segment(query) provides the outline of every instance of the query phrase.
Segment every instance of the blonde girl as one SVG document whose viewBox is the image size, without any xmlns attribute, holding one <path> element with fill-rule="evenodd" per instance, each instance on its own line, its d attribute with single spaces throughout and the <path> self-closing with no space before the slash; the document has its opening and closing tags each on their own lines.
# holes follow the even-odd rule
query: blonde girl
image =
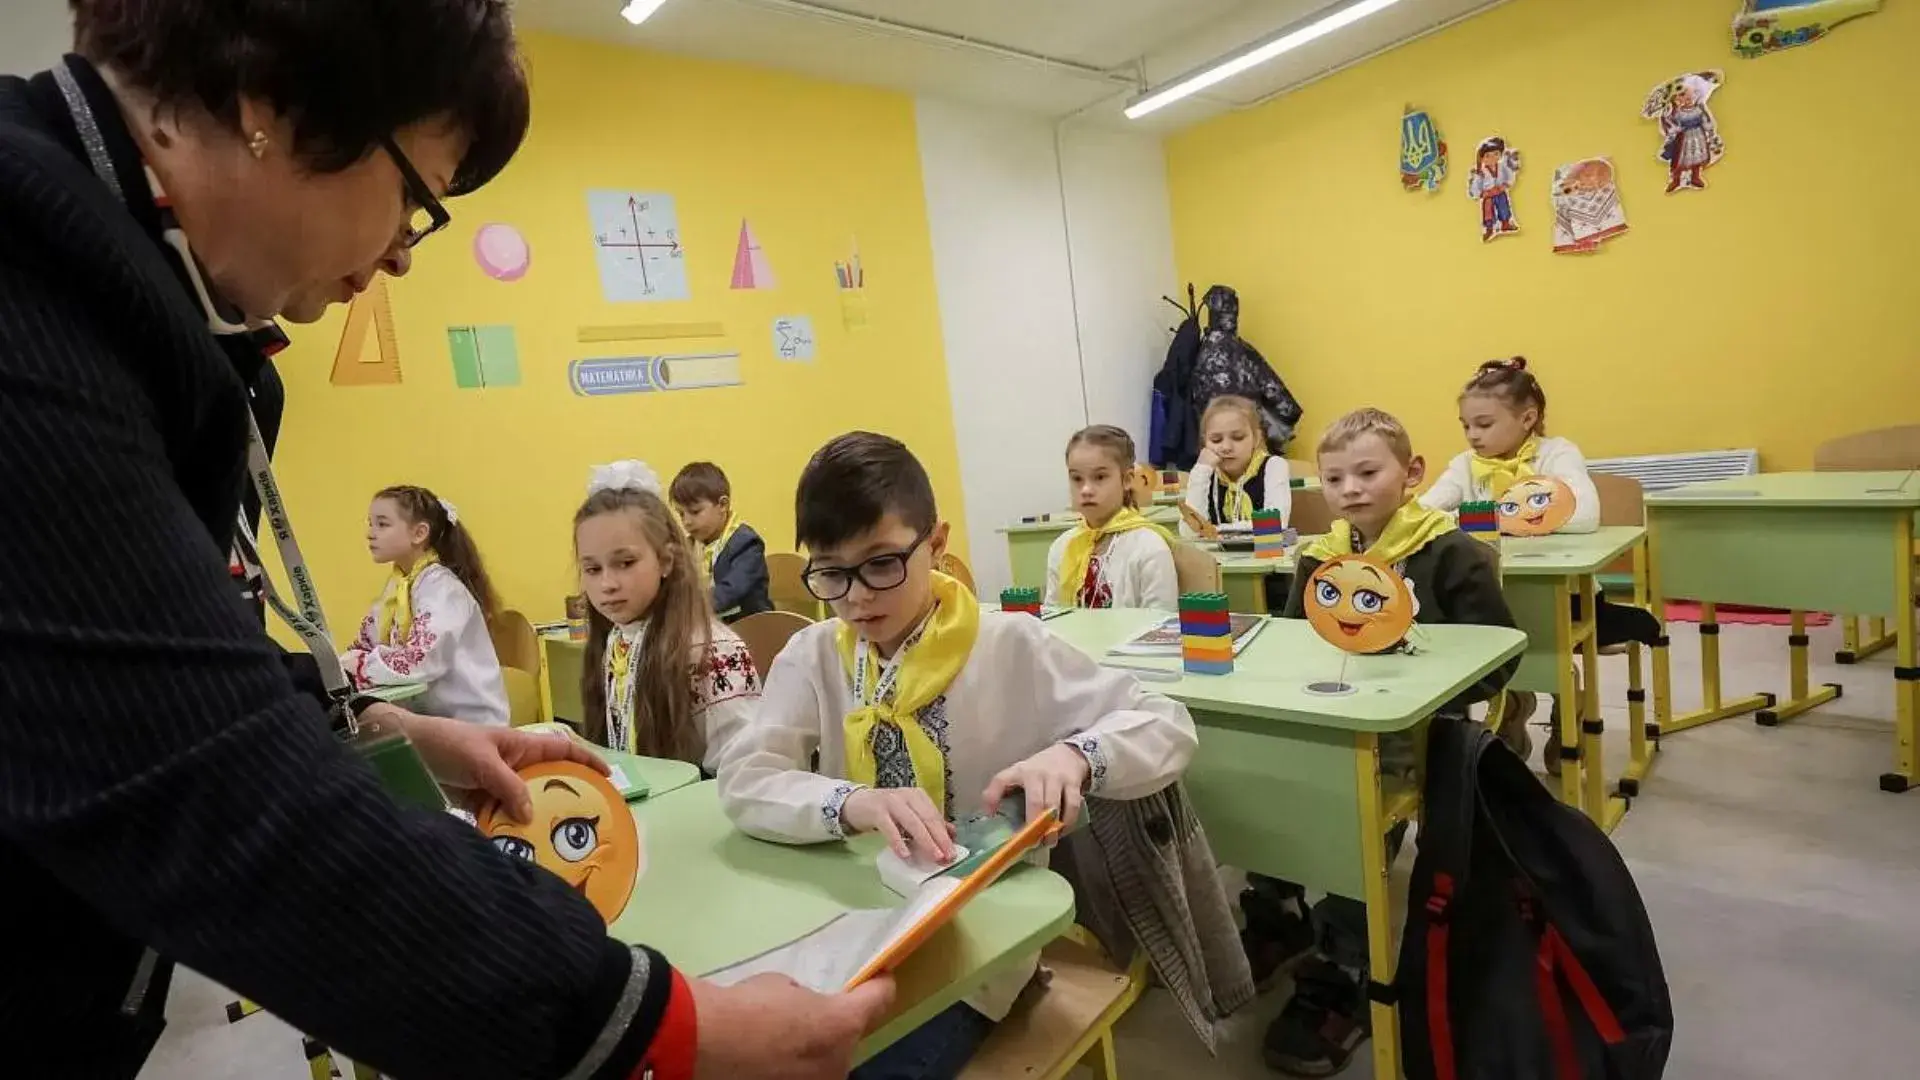
<svg viewBox="0 0 1920 1080">
<path fill-rule="evenodd" d="M 718 751 L 708 734 L 728 725 L 742 726 L 759 699 L 760 681 L 743 639 L 714 618 L 701 584 L 700 566 L 686 535 L 662 496 L 658 476 L 642 462 L 624 461 L 593 469 L 588 496 L 574 517 L 575 549 L 583 590 L 591 606 L 582 688 L 587 737 L 618 751 L 690 762 L 711 775 Z"/>
<path fill-rule="evenodd" d="M 1569 440 L 1546 434 L 1547 400 L 1542 385 L 1521 356 L 1484 363 L 1459 395 L 1459 415 L 1470 449 L 1457 455 L 1421 501 L 1428 508 L 1454 512 L 1463 501 L 1494 501 L 1514 482 L 1534 476 L 1552 476 L 1566 483 L 1575 500 L 1574 514 L 1560 532 L 1589 533 L 1599 528 L 1600 502 L 1580 449 Z"/>
<path fill-rule="evenodd" d="M 1284 458 L 1269 455 L 1259 407 L 1250 399 L 1232 394 L 1213 398 L 1201 417 L 1202 447 L 1189 479 L 1185 499 L 1194 512 L 1216 526 L 1250 523 L 1255 510 L 1277 510 L 1289 520 L 1291 508 L 1290 471 Z"/>
</svg>

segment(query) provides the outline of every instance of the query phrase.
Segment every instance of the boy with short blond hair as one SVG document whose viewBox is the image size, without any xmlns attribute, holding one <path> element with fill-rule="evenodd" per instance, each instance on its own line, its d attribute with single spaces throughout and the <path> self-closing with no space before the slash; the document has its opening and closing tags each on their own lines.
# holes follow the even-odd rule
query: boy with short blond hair
<svg viewBox="0 0 1920 1080">
<path fill-rule="evenodd" d="M 1364 552 L 1388 564 L 1406 578 L 1418 602 L 1418 621 L 1429 624 L 1515 625 L 1500 587 L 1497 561 L 1486 545 L 1458 529 L 1452 515 L 1424 508 L 1413 496 L 1426 474 L 1403 424 L 1382 410 L 1366 408 L 1341 416 L 1324 433 L 1317 454 L 1323 493 L 1336 519 L 1329 534 L 1302 549 L 1284 616 L 1304 617 L 1306 583 L 1321 563 L 1339 555 Z M 1263 1051 L 1269 1065 L 1291 1076 L 1320 1077 L 1340 1072 L 1369 1035 L 1366 907 L 1358 900 L 1330 895 L 1312 908 L 1310 926 L 1301 885 L 1252 875 L 1241 901 L 1249 922 L 1244 938 L 1257 980 L 1318 942 L 1317 954 L 1294 972 L 1295 994 L 1266 1032 Z M 1441 715 L 1465 715 L 1467 705 L 1495 697 L 1519 665 L 1517 658 L 1481 679 L 1440 710 Z"/>
<path fill-rule="evenodd" d="M 836 841 L 856 832 L 879 832 L 899 855 L 945 860 L 952 852 L 949 825 L 996 811 L 1004 796 L 1018 788 L 1029 816 L 1053 807 L 1070 824 L 1087 795 L 1121 801 L 1153 795 L 1179 779 L 1198 742 L 1187 708 L 1072 648 L 1030 615 L 983 611 L 969 589 L 934 569 L 948 540 L 926 472 L 904 445 L 886 436 L 856 432 L 830 441 L 808 464 L 799 483 L 796 533 L 810 556 L 804 582 L 838 617 L 802 630 L 786 644 L 767 675 L 758 715 L 714 737 L 725 748 L 718 775 L 721 802 L 739 829 L 763 839 L 800 845 Z M 1034 972 L 1030 961 L 930 1021 L 853 1072 L 853 1080 L 928 1080 L 956 1075 Z"/>
<path fill-rule="evenodd" d="M 748 616 L 773 609 L 764 542 L 753 528 L 740 520 L 731 503 L 731 488 L 726 474 L 714 463 L 702 461 L 687 465 L 674 477 L 669 494 L 689 536 L 700 549 L 711 585 L 711 602 L 716 615 L 728 625 Z"/>
</svg>

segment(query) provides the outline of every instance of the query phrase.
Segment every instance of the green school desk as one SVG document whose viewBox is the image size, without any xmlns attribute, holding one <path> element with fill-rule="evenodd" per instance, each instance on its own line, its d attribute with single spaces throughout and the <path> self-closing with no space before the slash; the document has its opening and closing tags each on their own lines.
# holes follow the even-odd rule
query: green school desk
<svg viewBox="0 0 1920 1080">
<path fill-rule="evenodd" d="M 608 930 L 615 939 L 655 947 L 685 973 L 700 975 L 744 961 L 810 932 L 840 913 L 856 909 L 898 906 L 902 902 L 881 884 L 873 865 L 878 837 L 800 847 L 756 841 L 734 828 L 719 804 L 716 783 L 706 782 L 632 805 L 644 854 L 643 871 L 627 908 Z M 897 971 L 898 998 L 888 1021 L 862 1044 L 861 1057 L 870 1056 L 1031 955 L 1070 928 L 1074 913 L 1073 891 L 1063 878 L 1039 867 L 1019 866 L 970 903 Z"/>
<path fill-rule="evenodd" d="M 1379 736 L 1409 731 L 1465 688 L 1526 648 L 1526 636 L 1507 627 L 1429 626 L 1426 648 L 1415 656 L 1348 657 L 1320 639 L 1303 620 L 1271 620 L 1237 659 L 1234 674 L 1147 681 L 1146 686 L 1186 703 L 1200 728 L 1200 743 L 1185 782 L 1221 861 L 1366 902 L 1373 979 L 1390 984 L 1394 973 L 1385 835 L 1392 822 L 1410 817 L 1419 795 L 1407 781 L 1381 782 Z M 1143 610 L 1078 610 L 1047 621 L 1050 630 L 1089 655 L 1118 666 L 1179 673 L 1180 658 L 1107 657 L 1107 651 L 1160 621 L 1163 615 Z M 1372 1007 L 1375 1077 L 1399 1077 L 1397 1017 L 1392 1008 L 1376 1003 Z M 1342 679 L 1359 689 L 1352 696 L 1330 697 L 1307 694 L 1307 682 Z"/>
<path fill-rule="evenodd" d="M 1771 726 L 1839 696 L 1837 684 L 1810 691 L 1804 611 L 1892 617 L 1895 642 L 1895 770 L 1880 776 L 1882 790 L 1902 793 L 1920 779 L 1916 755 L 1916 711 L 1920 706 L 1920 668 L 1916 668 L 1914 556 L 1915 513 L 1920 510 L 1920 478 L 1911 472 L 1825 472 L 1763 474 L 1683 487 L 1645 497 L 1652 538 L 1651 595 L 1659 616 L 1666 596 L 1700 601 L 1704 709 L 1678 718 L 1655 709 L 1661 733 L 1668 734 L 1755 710 L 1761 724 Z M 1724 702 L 1721 693 L 1715 602 L 1778 607 L 1794 612 L 1790 634 L 1790 700 L 1781 704 L 1767 693 Z"/>
<path fill-rule="evenodd" d="M 398 705 L 417 699 L 425 694 L 427 687 L 425 683 L 403 683 L 391 685 L 370 687 L 361 692 L 385 702 Z"/>
<path fill-rule="evenodd" d="M 1631 758 L 1617 794 L 1610 796 L 1605 787 L 1598 667 L 1597 614 L 1598 575 L 1607 567 L 1631 551 L 1635 567 L 1635 602 L 1644 604 L 1646 529 L 1639 526 L 1605 526 L 1592 533 L 1501 539 L 1502 588 L 1517 624 L 1529 634 L 1529 647 L 1510 687 L 1516 690 L 1555 694 L 1563 704 L 1561 792 L 1564 803 L 1578 807 L 1611 832 L 1651 766 L 1651 756 L 1657 744 L 1648 739 L 1639 643 L 1629 645 L 1629 701 Z M 1668 694 L 1667 657 L 1664 648 L 1656 648 L 1653 667 L 1656 716 Z M 1577 650 L 1584 686 L 1576 709 L 1576 683 L 1572 672 Z M 1583 617 L 1573 620 L 1571 600 L 1579 596 Z"/>
<path fill-rule="evenodd" d="M 593 750 L 610 764 L 618 765 L 632 777 L 646 785 L 649 799 L 699 783 L 702 776 L 697 766 L 676 760 L 653 758 L 613 751 L 588 743 L 588 748 Z M 523 726 L 520 730 L 532 732 L 560 732 L 575 738 L 580 737 L 563 724 L 549 722 Z"/>
</svg>

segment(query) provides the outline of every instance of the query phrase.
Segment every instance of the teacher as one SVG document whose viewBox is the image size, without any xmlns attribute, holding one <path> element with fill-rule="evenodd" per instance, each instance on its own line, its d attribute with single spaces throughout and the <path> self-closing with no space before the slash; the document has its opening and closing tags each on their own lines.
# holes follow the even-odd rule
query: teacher
<svg viewBox="0 0 1920 1080">
<path fill-rule="evenodd" d="M 32 79 L 0 78 L 0 926 L 0 1042 L 36 1076 L 133 1077 L 158 1038 L 172 960 L 217 979 L 342 1052 L 401 1078 L 741 1078 L 843 1076 L 857 1039 L 886 1006 L 891 985 L 828 999 L 774 978 L 723 989 L 681 976 L 657 952 L 612 942 L 595 910 L 553 876 L 497 852 L 451 815 L 401 810 L 335 732 L 350 704 L 296 688 L 284 656 L 237 597 L 228 572 L 249 457 L 248 393 L 279 338 L 272 317 L 307 321 L 366 287 L 376 272 L 405 273 L 414 247 L 450 223 L 443 201 L 489 182 L 521 145 L 530 98 L 503 0 L 73 0 L 78 54 Z M 513 767 L 578 753 L 566 739 L 487 729 L 374 704 L 362 716 L 405 729 L 441 781 L 526 803 Z"/>
</svg>

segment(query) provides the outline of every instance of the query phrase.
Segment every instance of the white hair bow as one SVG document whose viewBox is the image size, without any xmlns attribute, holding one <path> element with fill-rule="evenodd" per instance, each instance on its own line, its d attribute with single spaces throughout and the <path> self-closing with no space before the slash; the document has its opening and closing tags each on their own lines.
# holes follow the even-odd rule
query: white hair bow
<svg viewBox="0 0 1920 1080">
<path fill-rule="evenodd" d="M 455 505 L 444 498 L 440 498 L 439 503 L 450 524 L 458 525 L 459 521 L 459 514 Z"/>
<path fill-rule="evenodd" d="M 587 488 L 589 496 L 601 491 L 636 490 L 649 493 L 657 497 L 663 497 L 661 484 L 658 476 L 646 463 L 636 460 L 625 460 L 592 467 Z"/>
</svg>

